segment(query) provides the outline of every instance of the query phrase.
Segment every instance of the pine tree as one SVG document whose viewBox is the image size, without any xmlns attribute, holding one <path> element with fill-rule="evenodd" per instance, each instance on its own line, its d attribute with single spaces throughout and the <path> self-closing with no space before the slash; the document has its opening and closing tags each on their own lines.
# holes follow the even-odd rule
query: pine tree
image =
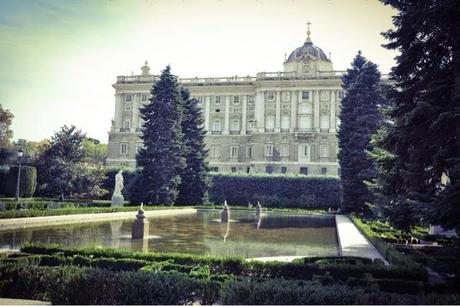
<svg viewBox="0 0 460 306">
<path fill-rule="evenodd" d="M 198 100 L 190 98 L 190 93 L 186 88 L 181 88 L 180 93 L 183 112 L 182 123 L 182 127 L 185 150 L 186 166 L 181 175 L 181 183 L 179 186 L 179 194 L 176 203 L 183 204 L 203 204 L 209 185 L 209 179 L 207 173 L 209 170 L 206 160 L 207 152 L 205 148 L 204 140 L 206 133 L 203 127 L 204 120 L 201 109 L 198 106 Z"/>
<path fill-rule="evenodd" d="M 391 202 L 414 207 L 413 211 L 424 215 L 424 220 L 439 223 L 448 228 L 460 228 L 460 57 L 460 7 L 458 0 L 432 1 L 400 0 L 383 0 L 385 4 L 390 5 L 400 12 L 393 18 L 396 30 L 390 30 L 383 34 L 390 41 L 385 47 L 400 51 L 397 62 L 391 73 L 391 79 L 396 89 L 391 96 L 394 101 L 394 108 L 391 114 L 393 124 L 380 142 L 380 146 L 393 156 L 393 162 L 386 165 L 380 172 L 386 194 Z M 405 201 L 399 201 L 402 195 Z"/>
<path fill-rule="evenodd" d="M 376 65 L 369 61 L 358 52 L 352 63 L 352 68 L 347 70 L 347 72 L 342 79 L 342 86 L 345 92 L 345 96 L 342 101 L 341 106 L 340 121 L 341 123 L 338 134 L 339 150 L 338 157 L 341 170 L 341 182 L 343 195 L 342 204 L 342 209 L 346 212 L 352 212 L 367 213 L 369 209 L 367 204 L 373 200 L 372 194 L 366 185 L 366 181 L 371 181 L 375 175 L 375 171 L 372 161 L 367 152 L 372 149 L 370 142 L 371 136 L 376 130 L 380 120 L 380 116 L 378 112 L 378 105 L 382 103 L 382 97 L 380 75 Z"/>
<path fill-rule="evenodd" d="M 152 86 L 150 103 L 140 108 L 140 113 L 143 120 L 142 133 L 143 147 L 136 156 L 137 164 L 140 168 L 142 179 L 144 195 L 143 198 L 146 203 L 159 204 L 173 204 L 178 194 L 178 187 L 181 181 L 180 176 L 185 166 L 183 139 L 181 121 L 182 111 L 179 99 L 180 99 L 179 87 L 176 77 L 171 74 L 169 65 L 162 72 L 159 80 Z"/>
</svg>

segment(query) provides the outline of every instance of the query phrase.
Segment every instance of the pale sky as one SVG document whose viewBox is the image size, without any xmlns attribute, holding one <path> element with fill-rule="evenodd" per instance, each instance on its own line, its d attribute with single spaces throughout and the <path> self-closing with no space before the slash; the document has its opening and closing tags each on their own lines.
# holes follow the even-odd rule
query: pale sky
<svg viewBox="0 0 460 306">
<path fill-rule="evenodd" d="M 311 21 L 311 37 L 314 44 L 322 49 L 328 55 L 331 51 L 334 70 L 346 70 L 359 49 L 369 59 L 378 64 L 382 73 L 388 73 L 393 64 L 396 53 L 380 47 L 385 41 L 380 33 L 392 27 L 391 17 L 397 12 L 375 0 L 131 0 L 0 0 L 0 103 L 15 114 L 13 122 L 14 139 L 23 138 L 34 141 L 49 137 L 64 124 L 74 124 L 92 137 L 107 143 L 111 120 L 114 114 L 114 90 L 111 86 L 119 75 L 140 74 L 140 68 L 147 59 L 153 75 L 158 74 L 167 64 L 171 64 L 172 72 L 180 77 L 193 77 L 251 75 L 264 71 L 281 71 L 284 56 L 303 44 L 306 36 L 306 22 Z"/>
</svg>

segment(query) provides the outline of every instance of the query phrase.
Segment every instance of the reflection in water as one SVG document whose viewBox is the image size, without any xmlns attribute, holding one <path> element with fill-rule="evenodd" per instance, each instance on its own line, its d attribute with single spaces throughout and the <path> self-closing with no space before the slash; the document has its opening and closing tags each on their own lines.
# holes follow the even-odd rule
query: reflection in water
<svg viewBox="0 0 460 306">
<path fill-rule="evenodd" d="M 253 211 L 249 212 L 233 211 L 231 222 L 221 223 L 214 220 L 220 221 L 220 211 L 200 211 L 196 214 L 156 218 L 150 224 L 149 239 L 140 239 L 135 241 L 126 237 L 131 237 L 131 228 L 134 220 L 118 221 L 99 223 L 89 223 L 12 231 L 0 232 L 0 247 L 18 249 L 23 242 L 32 241 L 50 243 L 59 243 L 70 246 L 112 247 L 136 251 L 145 251 L 176 252 L 209 255 L 239 255 L 247 258 L 273 256 L 299 256 L 338 255 L 334 218 L 329 216 L 293 216 L 277 214 L 261 214 L 257 220 Z M 230 225 L 232 228 L 230 236 Z"/>
</svg>

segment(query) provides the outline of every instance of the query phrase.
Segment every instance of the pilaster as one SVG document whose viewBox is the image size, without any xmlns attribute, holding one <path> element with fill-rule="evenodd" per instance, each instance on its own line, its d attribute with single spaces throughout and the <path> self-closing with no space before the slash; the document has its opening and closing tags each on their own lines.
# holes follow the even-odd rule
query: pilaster
<svg viewBox="0 0 460 306">
<path fill-rule="evenodd" d="M 259 90 L 256 94 L 255 103 L 255 111 L 256 127 L 256 131 L 259 132 L 263 133 L 265 130 L 265 109 L 264 92 Z"/>
<path fill-rule="evenodd" d="M 330 127 L 329 132 L 334 133 L 336 132 L 336 96 L 337 92 L 334 90 L 332 90 L 331 93 L 330 115 Z"/>
<path fill-rule="evenodd" d="M 131 131 L 134 132 L 135 132 L 138 127 L 139 129 L 139 108 L 141 104 L 141 94 L 135 94 L 134 96 L 132 108 L 132 122 Z"/>
<path fill-rule="evenodd" d="M 246 131 L 247 115 L 247 97 L 245 94 L 242 98 L 242 111 L 241 128 L 241 132 L 240 130 L 241 135 L 246 135 Z"/>
<path fill-rule="evenodd" d="M 210 118 L 210 101 L 211 97 L 209 96 L 205 96 L 205 101 L 204 106 L 205 104 L 204 110 L 205 124 L 204 122 L 205 128 L 205 130 L 208 131 L 210 130 L 209 122 Z"/>
<path fill-rule="evenodd" d="M 279 133 L 280 132 L 281 122 L 281 93 L 278 89 L 276 92 L 276 99 L 275 118 L 275 129 L 274 131 Z"/>
<path fill-rule="evenodd" d="M 296 131 L 297 125 L 297 107 L 298 103 L 299 91 L 292 91 L 291 94 L 291 108 L 290 113 L 291 117 L 290 122 L 290 131 L 291 133 Z"/>
<path fill-rule="evenodd" d="M 224 124 L 224 128 L 223 133 L 224 135 L 228 135 L 229 133 L 229 126 L 230 108 L 230 96 L 228 95 L 226 96 L 225 97 L 225 112 L 224 116 L 225 116 Z"/>
<path fill-rule="evenodd" d="M 314 118 L 313 122 L 315 131 L 318 132 L 320 131 L 320 124 L 319 119 L 320 121 L 319 114 L 320 107 L 319 98 L 319 90 L 314 90 L 313 93 L 313 100 L 314 114 Z"/>
<path fill-rule="evenodd" d="M 115 115 L 114 120 L 115 124 L 115 128 L 118 132 L 122 125 L 122 111 L 123 103 L 121 94 L 115 94 Z"/>
</svg>

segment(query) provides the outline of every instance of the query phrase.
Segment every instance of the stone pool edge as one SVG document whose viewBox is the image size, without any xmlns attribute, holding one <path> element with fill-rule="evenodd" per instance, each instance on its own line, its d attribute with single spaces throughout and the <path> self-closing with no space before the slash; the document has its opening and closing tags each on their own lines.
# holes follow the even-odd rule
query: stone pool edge
<svg viewBox="0 0 460 306">
<path fill-rule="evenodd" d="M 98 213 L 65 215 L 55 216 L 31 217 L 22 218 L 0 219 L 0 231 L 4 231 L 29 228 L 49 226 L 70 224 L 98 222 L 117 220 L 135 219 L 136 211 L 132 211 L 130 212 Z M 192 214 L 196 213 L 198 209 L 192 208 L 186 208 L 182 209 L 171 209 L 159 210 L 145 211 L 146 218 L 153 217 L 158 217 L 179 215 Z"/>
</svg>

